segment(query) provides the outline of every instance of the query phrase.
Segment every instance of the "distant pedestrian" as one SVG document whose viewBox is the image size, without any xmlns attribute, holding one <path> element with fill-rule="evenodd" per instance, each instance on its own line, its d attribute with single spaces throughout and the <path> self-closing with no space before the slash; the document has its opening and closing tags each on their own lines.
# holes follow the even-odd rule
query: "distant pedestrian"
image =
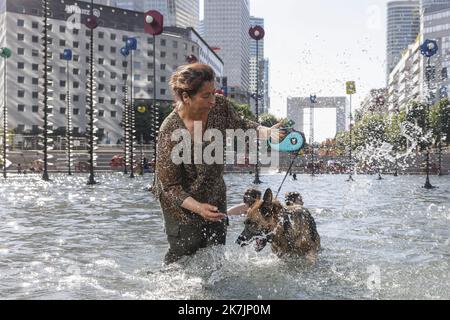
<svg viewBox="0 0 450 320">
<path fill-rule="evenodd" d="M 20 162 L 17 166 L 17 172 L 18 174 L 22 174 L 22 170 Z"/>
</svg>

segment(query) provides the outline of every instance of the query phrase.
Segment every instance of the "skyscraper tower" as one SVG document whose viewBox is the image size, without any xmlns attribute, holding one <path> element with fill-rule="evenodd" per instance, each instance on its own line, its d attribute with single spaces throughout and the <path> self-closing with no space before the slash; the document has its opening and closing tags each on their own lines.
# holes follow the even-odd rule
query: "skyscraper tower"
<svg viewBox="0 0 450 320">
<path fill-rule="evenodd" d="M 400 59 L 402 53 L 410 44 L 414 42 L 420 31 L 420 0 L 405 0 L 403 1 L 392 1 L 388 3 L 387 8 L 387 73 L 386 78 L 388 79 L 390 73 L 394 68 Z"/>
<path fill-rule="evenodd" d="M 250 83 L 250 90 L 251 94 L 256 93 L 257 87 L 257 72 L 259 71 L 259 94 L 264 96 L 264 69 L 265 65 L 264 60 L 264 39 L 260 40 L 258 46 L 258 56 L 256 51 L 257 49 L 256 40 L 250 38 L 250 67 L 249 71 Z M 250 26 L 260 26 L 264 28 L 264 19 L 251 16 L 250 19 Z M 264 102 L 262 98 L 259 108 L 259 114 L 264 113 Z M 252 100 L 252 110 L 254 104 Z M 257 61 L 257 56 L 259 57 L 259 61 Z"/>
<path fill-rule="evenodd" d="M 158 10 L 164 17 L 164 26 L 174 26 L 186 28 L 189 27 L 198 28 L 199 20 L 199 0 L 95 0 L 96 3 L 137 11 Z"/>
<path fill-rule="evenodd" d="M 448 5 L 450 4 L 450 0 L 421 0 L 421 12 L 423 12 L 423 10 L 429 9 L 432 7 L 436 8 L 436 6 L 443 5 Z"/>
<path fill-rule="evenodd" d="M 210 46 L 219 48 L 217 52 L 224 62 L 224 75 L 228 77 L 228 85 L 232 92 L 248 92 L 250 88 L 249 70 L 250 58 L 250 37 L 248 33 L 250 25 L 250 7 L 249 0 L 207 0 L 204 4 L 204 33 L 205 39 Z"/>
</svg>

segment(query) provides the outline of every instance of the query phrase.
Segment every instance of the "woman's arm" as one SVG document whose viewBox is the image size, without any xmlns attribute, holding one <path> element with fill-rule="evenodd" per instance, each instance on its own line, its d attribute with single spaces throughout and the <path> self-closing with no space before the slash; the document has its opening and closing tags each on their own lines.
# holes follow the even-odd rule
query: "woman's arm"
<svg viewBox="0 0 450 320">
<path fill-rule="evenodd" d="M 214 206 L 210 205 L 206 203 L 201 203 L 197 201 L 193 198 L 191 197 L 187 197 L 183 202 L 181 206 L 186 209 L 198 214 L 199 215 L 205 219 L 211 221 L 218 221 L 222 220 L 226 218 L 226 214 L 218 212 L 218 208 Z"/>
</svg>

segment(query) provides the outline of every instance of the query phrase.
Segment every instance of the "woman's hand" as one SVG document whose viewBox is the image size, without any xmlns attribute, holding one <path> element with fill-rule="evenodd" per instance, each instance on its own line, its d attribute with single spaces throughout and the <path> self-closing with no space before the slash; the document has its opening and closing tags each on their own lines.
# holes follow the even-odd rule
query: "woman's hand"
<svg viewBox="0 0 450 320">
<path fill-rule="evenodd" d="M 269 129 L 270 130 L 270 134 L 271 142 L 274 143 L 280 143 L 278 142 L 284 139 L 284 138 L 287 134 L 286 130 L 280 129 L 285 123 L 285 120 L 282 120 L 276 124 Z"/>
<path fill-rule="evenodd" d="M 202 203 L 200 204 L 199 204 L 197 212 L 200 216 L 209 221 L 217 222 L 222 220 L 226 218 L 225 214 L 219 212 L 217 207 L 211 205 L 206 203 Z"/>
</svg>

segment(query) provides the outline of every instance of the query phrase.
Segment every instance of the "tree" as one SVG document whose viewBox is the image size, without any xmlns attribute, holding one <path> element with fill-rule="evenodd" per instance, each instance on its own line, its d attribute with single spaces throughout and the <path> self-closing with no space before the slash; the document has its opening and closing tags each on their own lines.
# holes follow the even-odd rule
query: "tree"
<svg viewBox="0 0 450 320">
<path fill-rule="evenodd" d="M 278 123 L 280 121 L 273 115 L 268 113 L 264 113 L 260 115 L 260 121 L 261 125 L 268 127 L 271 127 Z"/>
<path fill-rule="evenodd" d="M 247 104 L 239 104 L 236 102 L 232 100 L 230 100 L 231 104 L 238 113 L 239 115 L 245 119 L 247 119 L 253 121 L 257 121 L 256 117 L 252 112 L 249 105 Z"/>
<path fill-rule="evenodd" d="M 429 121 L 433 134 L 434 141 L 437 142 L 442 141 L 440 140 L 445 139 L 446 144 L 450 144 L 450 103 L 449 99 L 443 99 L 438 103 L 433 106 L 430 111 L 429 117 Z"/>
</svg>

